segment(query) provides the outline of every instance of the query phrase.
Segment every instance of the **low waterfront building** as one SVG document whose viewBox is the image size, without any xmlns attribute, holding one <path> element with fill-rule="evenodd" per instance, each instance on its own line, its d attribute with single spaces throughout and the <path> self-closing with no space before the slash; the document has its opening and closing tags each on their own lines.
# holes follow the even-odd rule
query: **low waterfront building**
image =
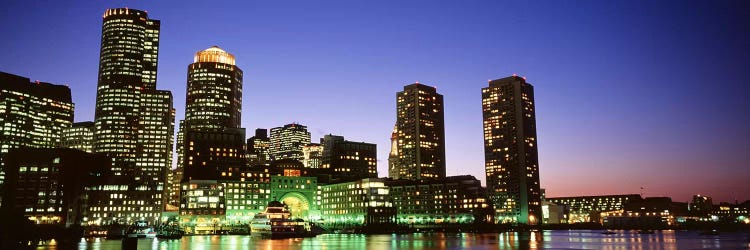
<svg viewBox="0 0 750 250">
<path fill-rule="evenodd" d="M 397 212 L 396 223 L 421 227 L 439 227 L 444 224 L 465 224 L 477 222 L 492 222 L 493 209 L 487 197 L 486 189 L 481 186 L 479 180 L 472 176 L 464 175 L 433 179 L 411 180 L 402 179 L 398 180 L 388 179 L 385 183 L 388 188 Z"/>
<path fill-rule="evenodd" d="M 320 211 L 323 224 L 330 229 L 338 229 L 351 228 L 365 226 L 386 226 L 395 224 L 396 211 L 390 195 L 389 187 L 385 185 L 385 179 L 371 178 L 368 178 L 355 181 L 335 184 L 324 185 L 320 189 Z"/>
<path fill-rule="evenodd" d="M 100 154 L 93 154 L 74 149 L 60 149 L 20 148 L 11 150 L 5 157 L 6 181 L 1 193 L 3 197 L 2 212 L 14 212 L 21 213 L 30 220 L 38 224 L 50 224 L 68 227 L 72 225 L 81 225 L 92 219 L 87 212 L 90 198 L 86 189 L 104 182 L 110 171 L 110 159 Z"/>
<path fill-rule="evenodd" d="M 624 195 L 612 195 L 590 196 L 557 197 L 553 198 L 546 198 L 546 201 L 559 205 L 563 205 L 566 206 L 569 212 L 568 223 L 575 223 L 596 222 L 601 223 L 600 218 L 600 213 L 603 212 L 623 210 L 626 204 L 633 201 L 641 201 L 641 196 L 637 194 L 626 194 Z"/>
</svg>

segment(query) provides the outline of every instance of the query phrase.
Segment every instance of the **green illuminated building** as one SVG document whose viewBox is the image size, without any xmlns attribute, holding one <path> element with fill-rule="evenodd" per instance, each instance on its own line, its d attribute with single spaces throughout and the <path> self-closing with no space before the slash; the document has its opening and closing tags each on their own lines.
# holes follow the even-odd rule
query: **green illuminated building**
<svg viewBox="0 0 750 250">
<path fill-rule="evenodd" d="M 403 225 L 412 225 L 416 227 L 441 227 L 452 224 L 465 224 L 477 222 L 492 222 L 492 208 L 484 188 L 480 184 L 479 180 L 472 176 L 465 175 L 463 176 L 452 176 L 438 179 L 422 180 L 389 180 L 384 183 L 390 188 L 390 194 L 393 200 L 393 205 L 397 210 L 396 223 Z"/>
<path fill-rule="evenodd" d="M 356 181 L 325 185 L 320 187 L 320 208 L 321 218 L 324 226 L 331 229 L 353 228 L 363 226 L 382 226 L 393 225 L 395 222 L 396 211 L 394 207 L 390 193 L 389 187 L 385 185 L 385 180 L 376 178 L 367 178 Z"/>
</svg>

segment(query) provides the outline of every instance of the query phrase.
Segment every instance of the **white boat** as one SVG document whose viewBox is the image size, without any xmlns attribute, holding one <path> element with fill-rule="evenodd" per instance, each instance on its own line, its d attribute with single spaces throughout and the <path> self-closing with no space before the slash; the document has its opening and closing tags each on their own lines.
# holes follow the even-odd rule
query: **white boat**
<svg viewBox="0 0 750 250">
<path fill-rule="evenodd" d="M 292 238 L 313 237 L 317 235 L 313 232 L 309 223 L 301 219 L 292 219 L 291 214 L 285 205 L 278 201 L 271 201 L 265 209 L 264 212 L 256 214 L 250 224 L 251 235 L 266 238 Z"/>
</svg>

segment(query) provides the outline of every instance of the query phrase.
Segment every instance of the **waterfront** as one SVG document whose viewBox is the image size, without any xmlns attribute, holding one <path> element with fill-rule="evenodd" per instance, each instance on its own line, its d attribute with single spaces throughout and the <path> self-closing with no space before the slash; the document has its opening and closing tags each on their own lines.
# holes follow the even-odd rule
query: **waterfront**
<svg viewBox="0 0 750 250">
<path fill-rule="evenodd" d="M 187 249 L 207 250 L 220 249 L 342 249 L 750 249 L 750 233 L 746 232 L 723 233 L 719 235 L 703 235 L 695 231 L 675 231 L 671 230 L 657 231 L 653 234 L 639 234 L 635 231 L 615 231 L 616 234 L 604 235 L 598 230 L 554 230 L 535 232 L 510 232 L 498 234 L 442 233 L 422 233 L 398 235 L 393 234 L 383 235 L 333 234 L 320 235 L 314 238 L 270 240 L 254 238 L 246 235 L 226 235 L 188 236 L 178 240 L 140 239 L 138 243 L 138 249 L 156 249 L 160 250 Z M 120 240 L 89 239 L 78 244 L 77 249 L 108 250 L 120 249 Z M 55 246 L 53 241 L 52 245 L 41 246 L 37 249 L 68 249 L 68 247 Z"/>
</svg>

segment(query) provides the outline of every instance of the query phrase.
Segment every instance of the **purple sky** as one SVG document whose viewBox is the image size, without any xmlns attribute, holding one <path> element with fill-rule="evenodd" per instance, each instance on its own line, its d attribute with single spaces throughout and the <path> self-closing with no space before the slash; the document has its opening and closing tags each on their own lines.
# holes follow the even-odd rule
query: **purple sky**
<svg viewBox="0 0 750 250">
<path fill-rule="evenodd" d="M 525 76 L 535 87 L 539 142 L 541 181 L 549 196 L 639 193 L 642 186 L 646 196 L 671 196 L 678 201 L 687 201 L 692 194 L 709 195 L 720 201 L 750 200 L 750 76 L 750 5 L 745 1 L 547 1 L 542 3 L 525 1 L 357 1 L 221 2 L 217 3 L 154 1 L 8 1 L 0 9 L 0 44 L 5 50 L 0 59 L 0 70 L 37 80 L 68 84 L 73 90 L 77 121 L 93 120 L 102 14 L 106 8 L 126 7 L 147 10 L 151 18 L 163 20 L 157 88 L 173 91 L 178 120 L 183 118 L 187 68 L 196 52 L 216 44 L 235 55 L 244 75 L 243 126 L 250 131 L 296 122 L 309 126 L 315 142 L 326 133 L 342 135 L 350 140 L 378 143 L 380 176 L 386 176 L 390 134 L 395 120 L 395 93 L 414 81 L 436 86 L 445 99 L 447 171 L 448 175 L 470 174 L 484 180 L 481 109 L 481 89 L 487 81 L 515 74 Z"/>
</svg>

